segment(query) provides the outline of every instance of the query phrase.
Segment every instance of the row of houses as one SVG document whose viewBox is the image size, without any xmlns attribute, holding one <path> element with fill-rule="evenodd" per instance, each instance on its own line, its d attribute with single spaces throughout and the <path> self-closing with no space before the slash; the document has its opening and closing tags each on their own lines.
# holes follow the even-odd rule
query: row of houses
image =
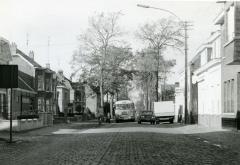
<svg viewBox="0 0 240 165">
<path fill-rule="evenodd" d="M 49 63 L 44 67 L 37 63 L 34 58 L 34 52 L 30 51 L 28 55 L 22 51 L 18 49 L 15 43 L 10 44 L 9 41 L 1 37 L 0 38 L 0 65 L 18 65 L 18 88 L 13 88 L 12 97 L 12 104 L 13 120 L 17 120 L 29 118 L 33 118 L 37 116 L 41 119 L 44 125 L 51 125 L 55 117 L 60 116 L 65 116 L 68 114 L 83 114 L 86 107 L 90 107 L 90 109 L 93 113 L 96 112 L 96 107 L 92 108 L 93 105 L 97 105 L 97 100 L 95 95 L 91 95 L 91 98 L 85 97 L 86 90 L 92 90 L 85 87 L 84 83 L 77 82 L 73 82 L 65 77 L 62 70 L 56 72 L 51 69 Z M 0 119 L 1 121 L 9 119 L 10 109 L 10 89 L 0 89 Z"/>
<path fill-rule="evenodd" d="M 223 1 L 223 9 L 213 22 L 220 29 L 212 33 L 205 43 L 197 50 L 195 55 L 188 65 L 188 112 L 191 123 L 197 123 L 209 127 L 237 127 L 237 112 L 240 111 L 240 2 Z M 184 72 L 182 72 L 179 77 L 179 81 L 175 89 L 176 97 L 176 110 L 182 111 L 184 107 Z"/>
</svg>

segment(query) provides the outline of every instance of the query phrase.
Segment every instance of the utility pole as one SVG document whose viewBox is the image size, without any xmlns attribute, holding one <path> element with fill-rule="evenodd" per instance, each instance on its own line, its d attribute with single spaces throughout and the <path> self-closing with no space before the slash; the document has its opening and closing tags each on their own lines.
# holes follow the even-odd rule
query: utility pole
<svg viewBox="0 0 240 165">
<path fill-rule="evenodd" d="M 12 88 L 10 88 L 10 141 L 8 142 L 12 143 L 13 142 L 12 137 L 12 102 L 13 104 L 12 99 Z"/>
<path fill-rule="evenodd" d="M 189 123 L 188 122 L 187 117 L 188 119 L 188 97 L 187 90 L 188 92 L 187 88 L 188 82 L 187 84 L 188 78 L 187 79 L 188 74 L 187 72 L 189 71 L 187 69 L 188 65 L 188 53 L 187 49 L 188 51 L 187 38 L 187 23 L 185 20 L 184 25 L 184 41 L 185 39 L 184 45 L 185 49 L 184 47 L 185 57 L 185 81 L 184 94 L 185 98 L 184 101 L 185 105 L 184 103 L 185 107 L 184 114 L 185 115 L 184 120 L 185 120 L 185 124 Z"/>
<path fill-rule="evenodd" d="M 184 46 L 185 62 L 185 79 L 184 96 L 184 106 L 185 104 L 184 111 L 184 118 L 185 124 L 189 123 L 190 121 L 189 119 L 190 115 L 189 117 L 188 102 L 188 30 L 191 30 L 187 28 L 194 25 L 189 24 L 191 23 L 187 21 L 185 21 L 184 24 Z"/>
</svg>

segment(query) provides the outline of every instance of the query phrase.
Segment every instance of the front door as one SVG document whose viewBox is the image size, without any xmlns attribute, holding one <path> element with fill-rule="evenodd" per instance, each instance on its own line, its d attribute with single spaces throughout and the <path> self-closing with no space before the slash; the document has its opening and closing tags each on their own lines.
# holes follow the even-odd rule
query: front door
<svg viewBox="0 0 240 165">
<path fill-rule="evenodd" d="M 192 84 L 192 112 L 191 119 L 191 123 L 194 124 L 198 123 L 198 83 L 194 84 Z"/>
</svg>

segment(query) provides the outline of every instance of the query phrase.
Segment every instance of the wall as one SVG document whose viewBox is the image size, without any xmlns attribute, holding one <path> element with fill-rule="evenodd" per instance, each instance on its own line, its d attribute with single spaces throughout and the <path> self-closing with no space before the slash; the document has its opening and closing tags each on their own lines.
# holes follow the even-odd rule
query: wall
<svg viewBox="0 0 240 165">
<path fill-rule="evenodd" d="M 222 46 L 221 44 L 222 50 L 223 59 L 222 62 L 222 81 L 221 79 L 222 87 L 222 106 L 221 104 L 222 110 L 222 123 L 223 127 L 228 126 L 235 127 L 235 120 L 237 111 L 240 107 L 238 103 L 239 97 L 238 84 L 240 83 L 238 79 L 238 72 L 240 72 L 240 68 L 239 57 L 240 57 L 239 50 L 240 25 L 240 21 L 239 17 L 240 13 L 240 3 L 238 2 L 234 2 L 235 8 L 235 19 L 234 17 L 235 23 L 235 37 L 232 41 L 227 41 L 227 20 L 226 11 L 228 8 L 232 3 L 228 1 L 225 5 L 225 11 L 224 22 L 221 26 L 222 36 Z M 233 113 L 225 113 L 224 100 L 224 82 L 234 79 L 234 86 L 233 95 L 234 109 Z"/>
<path fill-rule="evenodd" d="M 237 110 L 239 107 L 237 107 L 237 100 L 239 96 L 237 94 L 237 86 L 239 82 L 236 80 L 238 80 L 237 77 L 238 72 L 240 72 L 240 65 L 227 65 L 223 64 L 222 73 L 222 84 L 224 84 L 224 82 L 229 80 L 234 79 L 234 91 L 233 89 L 234 95 L 234 113 L 230 114 L 224 113 L 224 102 L 222 102 L 223 113 L 223 117 L 230 118 L 235 118 Z M 224 101 L 224 85 L 222 85 L 222 98 Z"/>
<path fill-rule="evenodd" d="M 86 100 L 86 108 L 89 108 L 91 112 L 95 114 L 96 116 L 97 114 L 97 107 L 98 109 L 97 104 L 97 95 L 93 92 L 89 86 L 85 86 Z"/>
<path fill-rule="evenodd" d="M 28 62 L 24 58 L 17 55 L 16 55 L 12 56 L 12 58 L 11 64 L 13 64 L 18 65 L 18 69 L 23 72 L 33 77 L 35 77 L 35 70 L 33 66 Z"/>
<path fill-rule="evenodd" d="M 25 92 L 18 90 L 13 89 L 12 94 L 12 109 L 13 119 L 17 119 L 18 116 L 23 115 L 29 115 L 36 114 L 35 108 L 34 110 L 33 108 L 35 107 L 30 108 L 31 105 L 35 105 L 34 104 L 30 102 L 26 104 L 25 105 L 22 101 L 22 97 L 24 97 L 34 100 L 35 96 L 36 95 Z M 10 100 L 10 90 L 8 90 L 8 99 Z M 8 111 L 8 115 L 10 112 L 10 111 Z M 8 104 L 10 104 L 10 101 L 9 102 Z M 10 110 L 10 108 L 8 109 Z"/>
<path fill-rule="evenodd" d="M 179 82 L 179 86 L 176 86 L 175 89 L 175 119 L 174 119 L 176 123 L 178 120 L 178 116 L 180 108 L 182 109 L 182 114 L 184 118 L 184 86 L 185 78 L 184 80 L 185 76 L 184 71 L 182 71 L 179 75 L 178 80 L 179 80 L 178 84 Z"/>
<path fill-rule="evenodd" d="M 20 132 L 18 131 L 23 131 L 30 130 L 43 127 L 44 126 L 43 124 L 43 120 L 39 119 L 20 119 L 22 120 L 12 121 L 14 122 L 13 131 Z"/>
<path fill-rule="evenodd" d="M 221 66 L 219 62 L 217 65 L 211 67 L 206 71 L 198 75 L 199 76 L 198 83 L 198 124 L 203 125 L 209 127 L 221 127 Z"/>
<path fill-rule="evenodd" d="M 58 97 L 58 101 L 59 111 L 63 113 L 65 112 L 66 109 L 67 111 L 68 105 L 70 102 L 70 97 L 69 90 L 67 89 L 63 86 L 57 86 L 57 90 L 59 94 Z"/>
</svg>

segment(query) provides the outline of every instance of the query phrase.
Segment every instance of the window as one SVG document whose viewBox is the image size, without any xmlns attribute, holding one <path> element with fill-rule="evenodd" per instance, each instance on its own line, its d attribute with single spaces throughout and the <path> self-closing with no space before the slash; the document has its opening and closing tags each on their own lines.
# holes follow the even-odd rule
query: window
<svg viewBox="0 0 240 165">
<path fill-rule="evenodd" d="M 123 110 L 130 109 L 134 108 L 134 104 L 116 104 L 116 108 L 120 110 Z"/>
<path fill-rule="evenodd" d="M 31 102 L 29 97 L 22 97 L 22 103 L 30 104 L 30 102 Z"/>
<path fill-rule="evenodd" d="M 2 114 L 3 116 L 6 111 L 7 109 L 7 101 L 6 94 L 1 94 L 0 92 L 0 116 Z"/>
<path fill-rule="evenodd" d="M 234 112 L 234 79 L 232 79 L 231 82 L 231 100 L 230 98 L 231 102 L 231 112 Z"/>
<path fill-rule="evenodd" d="M 45 110 L 44 102 L 44 98 L 40 97 L 39 99 L 38 97 L 38 111 L 40 112 L 44 112 Z"/>
<path fill-rule="evenodd" d="M 227 82 L 224 82 L 224 112 L 228 112 L 226 111 L 227 107 Z"/>
<path fill-rule="evenodd" d="M 46 101 L 46 112 L 51 112 L 51 107 L 50 100 L 48 98 Z"/>
<path fill-rule="evenodd" d="M 0 115 L 3 111 L 3 98 L 1 92 L 0 95 Z"/>
<path fill-rule="evenodd" d="M 51 91 L 51 83 L 49 78 L 46 78 L 46 91 Z"/>
<path fill-rule="evenodd" d="M 234 79 L 226 81 L 224 83 L 224 113 L 233 113 L 234 111 Z"/>
<path fill-rule="evenodd" d="M 231 111 L 230 107 L 231 109 L 230 105 L 231 97 L 230 96 L 231 92 L 230 89 L 231 91 L 230 85 L 230 81 L 231 80 L 227 81 L 227 112 L 231 112 Z"/>
<path fill-rule="evenodd" d="M 38 75 L 37 79 L 38 81 L 38 90 L 44 90 L 44 86 L 43 75 Z"/>
<path fill-rule="evenodd" d="M 212 58 L 212 48 L 207 48 L 207 62 L 209 62 Z"/>
<path fill-rule="evenodd" d="M 232 5 L 227 12 L 227 31 L 226 35 L 227 33 L 227 37 L 226 39 L 227 41 L 231 41 L 234 37 L 235 27 L 234 29 L 235 25 L 235 21 L 234 18 L 235 20 L 234 14 L 235 10 L 233 5 Z"/>
</svg>

